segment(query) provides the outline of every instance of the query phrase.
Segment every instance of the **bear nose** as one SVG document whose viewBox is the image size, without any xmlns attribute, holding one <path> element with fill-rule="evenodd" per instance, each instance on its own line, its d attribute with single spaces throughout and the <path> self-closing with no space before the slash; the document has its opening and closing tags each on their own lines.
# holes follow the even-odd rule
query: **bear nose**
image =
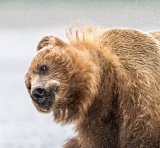
<svg viewBox="0 0 160 148">
<path fill-rule="evenodd" d="M 43 104 L 41 103 L 45 102 L 46 98 L 47 91 L 42 87 L 41 86 L 37 86 L 34 88 L 33 89 L 31 93 L 31 97 L 33 101 L 39 104 Z"/>
</svg>

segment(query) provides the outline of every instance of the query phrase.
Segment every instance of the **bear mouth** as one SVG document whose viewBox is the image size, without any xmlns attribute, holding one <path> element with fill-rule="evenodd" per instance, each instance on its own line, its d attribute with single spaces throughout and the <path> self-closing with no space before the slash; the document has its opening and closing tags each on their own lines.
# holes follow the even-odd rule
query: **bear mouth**
<svg viewBox="0 0 160 148">
<path fill-rule="evenodd" d="M 41 112 L 47 113 L 51 111 L 52 111 L 53 106 L 55 98 L 55 97 L 54 93 L 53 95 L 49 97 L 44 97 L 40 99 L 44 100 L 40 103 L 38 103 L 34 102 L 35 105 L 37 109 Z"/>
</svg>

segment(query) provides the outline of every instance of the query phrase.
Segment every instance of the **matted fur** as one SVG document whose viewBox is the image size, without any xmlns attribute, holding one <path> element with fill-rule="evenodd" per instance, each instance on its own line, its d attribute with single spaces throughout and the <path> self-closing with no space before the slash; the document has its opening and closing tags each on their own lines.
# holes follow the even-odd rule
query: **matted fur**
<svg viewBox="0 0 160 148">
<path fill-rule="evenodd" d="M 32 81 L 38 74 L 34 72 L 38 65 L 48 64 L 51 70 L 47 75 L 39 77 L 39 81 L 47 81 L 50 79 L 54 79 L 60 82 L 60 90 L 55 96 L 53 103 L 52 109 L 54 116 L 54 121 L 64 123 L 74 122 L 77 133 L 77 136 L 69 140 L 64 146 L 64 148 L 136 148 L 140 147 L 147 148 L 158 148 L 160 145 L 160 42 L 159 44 L 160 35 L 158 31 L 148 33 L 124 28 L 112 29 L 107 30 L 95 27 L 87 26 L 72 26 L 65 32 L 69 42 L 66 43 L 60 39 L 53 36 L 45 36 L 40 42 L 37 47 L 38 52 L 32 62 L 28 72 L 26 75 L 26 86 L 31 85 Z M 45 109 L 45 106 L 35 106 L 41 111 L 41 108 Z"/>
</svg>

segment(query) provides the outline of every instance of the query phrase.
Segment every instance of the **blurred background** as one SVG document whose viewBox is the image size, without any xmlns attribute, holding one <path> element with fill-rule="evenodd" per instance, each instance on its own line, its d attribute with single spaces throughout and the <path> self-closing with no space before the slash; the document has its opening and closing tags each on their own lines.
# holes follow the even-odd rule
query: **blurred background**
<svg viewBox="0 0 160 148">
<path fill-rule="evenodd" d="M 31 59 L 36 53 L 36 46 L 41 37 L 45 35 L 52 34 L 61 38 L 63 38 L 64 29 L 71 23 L 77 21 L 89 22 L 106 28 L 121 27 L 127 27 L 144 31 L 160 30 L 160 0 L 82 0 L 9 0 L 0 0 L 0 79 L 1 83 L 0 88 L 0 148 L 61 148 L 65 141 L 74 134 L 72 125 L 65 126 L 54 124 L 52 114 L 42 114 L 37 112 L 32 103 L 29 97 L 24 84 L 24 76 L 29 66 Z"/>
</svg>

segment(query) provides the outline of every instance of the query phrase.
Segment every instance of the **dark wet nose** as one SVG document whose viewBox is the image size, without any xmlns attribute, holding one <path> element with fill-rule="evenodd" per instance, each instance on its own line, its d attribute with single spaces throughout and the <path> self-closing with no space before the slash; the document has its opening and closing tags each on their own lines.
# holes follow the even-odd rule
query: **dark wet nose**
<svg viewBox="0 0 160 148">
<path fill-rule="evenodd" d="M 38 86 L 34 88 L 31 93 L 31 97 L 33 101 L 39 104 L 41 104 L 45 102 L 46 98 L 47 91 L 42 87 L 40 86 Z"/>
</svg>

